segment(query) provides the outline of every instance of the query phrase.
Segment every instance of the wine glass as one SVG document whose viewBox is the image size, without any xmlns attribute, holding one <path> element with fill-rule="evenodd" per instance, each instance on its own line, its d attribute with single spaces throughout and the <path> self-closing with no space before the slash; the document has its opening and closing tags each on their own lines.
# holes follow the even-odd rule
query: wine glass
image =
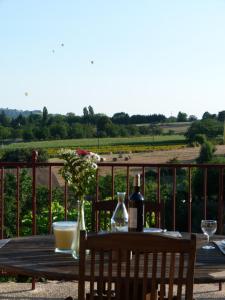
<svg viewBox="0 0 225 300">
<path fill-rule="evenodd" d="M 207 244 L 202 247 L 204 249 L 208 249 L 206 250 L 212 249 L 216 248 L 215 247 L 209 244 L 210 240 L 210 237 L 216 232 L 217 228 L 217 221 L 215 220 L 202 220 L 201 223 L 201 228 L 203 232 L 207 237 Z"/>
</svg>

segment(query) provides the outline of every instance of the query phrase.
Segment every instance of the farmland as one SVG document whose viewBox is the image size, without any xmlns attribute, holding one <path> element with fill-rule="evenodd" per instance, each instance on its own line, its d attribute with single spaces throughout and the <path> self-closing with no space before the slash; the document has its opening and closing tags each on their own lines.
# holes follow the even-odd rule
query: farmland
<svg viewBox="0 0 225 300">
<path fill-rule="evenodd" d="M 190 126 L 192 122 L 173 122 L 168 123 L 164 122 L 166 123 L 158 123 L 157 126 L 161 129 L 163 134 L 168 134 L 170 132 L 174 134 L 178 134 L 181 135 L 185 133 L 188 129 Z M 149 123 L 147 124 L 137 124 L 137 126 L 150 126 L 151 124 Z"/>
<path fill-rule="evenodd" d="M 20 143 L 14 143 L 7 145 L 2 145 L 2 150 L 23 148 L 36 149 L 41 148 L 46 149 L 51 156 L 54 156 L 59 148 L 83 148 L 100 153 L 107 153 L 114 152 L 112 153 L 125 152 L 142 152 L 158 150 L 164 150 L 177 149 L 185 146 L 185 137 L 182 135 L 160 135 L 158 136 L 143 136 L 124 138 L 101 138 L 79 139 L 61 140 L 43 141 Z"/>
</svg>

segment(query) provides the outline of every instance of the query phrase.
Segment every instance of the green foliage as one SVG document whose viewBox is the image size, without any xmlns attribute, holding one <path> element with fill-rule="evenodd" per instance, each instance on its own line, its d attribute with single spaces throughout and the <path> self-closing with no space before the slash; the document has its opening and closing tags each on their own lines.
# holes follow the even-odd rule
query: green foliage
<svg viewBox="0 0 225 300">
<path fill-rule="evenodd" d="M 196 134 L 195 138 L 195 142 L 196 142 L 201 145 L 205 143 L 207 140 L 206 136 L 203 134 Z"/>
<path fill-rule="evenodd" d="M 25 148 L 23 149 L 14 149 L 2 151 L 1 160 L 1 161 L 6 162 L 31 162 L 32 160 L 32 149 Z M 37 161 L 39 162 L 43 162 L 48 160 L 48 152 L 44 149 L 37 149 L 38 154 Z"/>
<path fill-rule="evenodd" d="M 11 136 L 12 131 L 11 128 L 5 127 L 1 125 L 0 126 L 0 139 L 2 140 L 10 138 Z"/>
<path fill-rule="evenodd" d="M 202 134 L 206 136 L 207 138 L 211 139 L 215 139 L 217 136 L 222 135 L 223 129 L 223 125 L 218 121 L 214 119 L 208 118 L 207 118 L 200 121 L 197 121 L 193 122 L 187 131 L 185 135 L 189 143 L 192 143 L 196 141 L 196 135 Z"/>
<path fill-rule="evenodd" d="M 205 141 L 201 146 L 199 157 L 197 159 L 197 163 L 206 163 L 211 161 L 213 157 L 213 153 L 215 152 L 215 148 L 213 144 L 211 142 L 207 141 Z"/>
<path fill-rule="evenodd" d="M 177 122 L 187 122 L 187 114 L 183 112 L 179 112 L 177 116 Z"/>
</svg>

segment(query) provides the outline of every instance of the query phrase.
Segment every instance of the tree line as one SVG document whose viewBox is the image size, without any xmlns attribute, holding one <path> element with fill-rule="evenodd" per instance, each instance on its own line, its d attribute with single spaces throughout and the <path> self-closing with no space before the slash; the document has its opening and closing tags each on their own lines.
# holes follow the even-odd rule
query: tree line
<svg viewBox="0 0 225 300">
<path fill-rule="evenodd" d="M 24 115 L 21 113 L 15 117 L 8 116 L 6 111 L 2 109 L 0 111 L 0 140 L 15 140 L 17 139 L 26 141 L 60 139 L 84 138 L 103 137 L 120 137 L 144 135 L 157 135 L 162 134 L 162 130 L 158 123 L 178 122 L 191 122 L 198 127 L 201 122 L 215 125 L 216 124 L 220 129 L 225 118 L 225 111 L 222 111 L 217 114 L 204 113 L 201 120 L 197 120 L 197 117 L 193 115 L 188 116 L 185 112 L 179 112 L 176 117 L 172 116 L 168 117 L 162 114 L 136 115 L 130 115 L 124 112 L 115 113 L 111 118 L 105 114 L 95 113 L 92 106 L 83 107 L 83 115 L 79 116 L 72 113 L 67 113 L 66 115 L 56 114 L 49 114 L 46 107 L 43 108 L 42 112 L 38 113 L 33 112 L 28 115 Z M 187 135 L 187 139 L 193 139 L 191 130 Z M 204 134 L 206 132 L 198 132 Z"/>
</svg>

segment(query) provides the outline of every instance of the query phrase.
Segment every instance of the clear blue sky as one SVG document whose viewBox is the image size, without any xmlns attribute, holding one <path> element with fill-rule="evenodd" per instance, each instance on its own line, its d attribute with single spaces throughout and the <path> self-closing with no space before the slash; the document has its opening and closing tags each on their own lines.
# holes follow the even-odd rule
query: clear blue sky
<svg viewBox="0 0 225 300">
<path fill-rule="evenodd" d="M 0 0 L 0 107 L 26 110 L 41 109 L 46 106 L 49 112 L 65 114 L 70 111 L 80 116 L 84 106 L 92 105 L 96 113 L 105 113 L 110 116 L 117 112 L 125 111 L 130 114 L 145 114 L 162 113 L 168 116 L 183 111 L 200 117 L 206 111 L 214 113 L 225 109 L 225 0 L 219 0 L 110 0 Z"/>
</svg>

